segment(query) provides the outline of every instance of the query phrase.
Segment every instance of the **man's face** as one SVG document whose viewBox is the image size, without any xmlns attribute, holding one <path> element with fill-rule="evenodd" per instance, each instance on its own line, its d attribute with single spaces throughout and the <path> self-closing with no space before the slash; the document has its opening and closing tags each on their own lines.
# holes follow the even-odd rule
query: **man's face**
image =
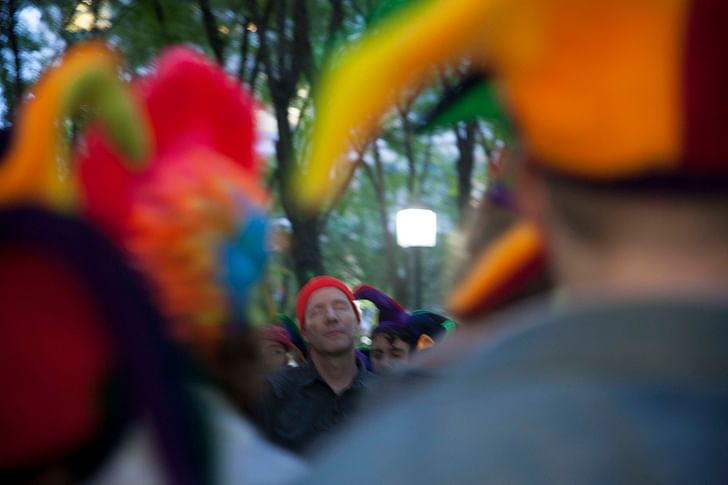
<svg viewBox="0 0 728 485">
<path fill-rule="evenodd" d="M 325 287 L 314 291 L 309 298 L 305 312 L 305 326 L 302 332 L 308 343 L 314 350 L 320 354 L 338 355 L 351 351 L 358 331 L 359 323 L 355 312 L 345 294 L 337 288 Z"/>
<path fill-rule="evenodd" d="M 409 345 L 401 339 L 395 336 L 391 336 L 384 334 L 379 334 L 374 337 L 370 353 L 373 367 L 376 373 L 380 373 L 384 372 L 390 367 L 396 365 L 405 363 L 409 360 L 410 350 Z"/>
</svg>

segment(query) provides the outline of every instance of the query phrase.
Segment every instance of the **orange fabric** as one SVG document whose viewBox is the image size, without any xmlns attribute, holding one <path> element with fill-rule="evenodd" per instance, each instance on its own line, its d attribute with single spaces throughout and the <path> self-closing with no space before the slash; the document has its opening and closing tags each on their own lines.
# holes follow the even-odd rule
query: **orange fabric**
<svg viewBox="0 0 728 485">
<path fill-rule="evenodd" d="M 450 311 L 459 316 L 464 316 L 470 314 L 474 308 L 482 305 L 486 299 L 488 304 L 497 304 L 497 298 L 505 293 L 511 285 L 516 285 L 523 276 L 522 270 L 543 257 L 543 244 L 539 233 L 535 226 L 525 222 L 517 223 L 483 252 L 466 278 L 452 295 L 446 305 Z"/>
<path fill-rule="evenodd" d="M 149 182 L 137 191 L 136 201 L 131 210 L 127 243 L 139 266 L 158 288 L 158 300 L 167 315 L 188 325 L 217 326 L 226 319 L 229 311 L 226 300 L 226 290 L 218 283 L 219 265 L 216 250 L 224 239 L 233 236 L 238 221 L 246 219 L 245 209 L 237 199 L 241 192 L 246 194 L 252 206 L 262 206 L 267 200 L 266 193 L 242 169 L 217 153 L 203 148 L 196 148 L 177 154 L 172 154 L 175 158 L 175 170 L 159 170 Z M 199 335 L 216 334 L 220 331 L 200 330 Z"/>
<path fill-rule="evenodd" d="M 353 45 L 345 56 L 338 59 L 322 83 L 325 95 L 318 99 L 309 163 L 304 163 L 297 194 L 304 205 L 319 206 L 344 177 L 351 141 L 370 135 L 383 113 L 414 83 L 423 81 L 432 68 L 459 60 L 469 52 L 496 78 L 530 159 L 557 172 L 575 177 L 606 181 L 673 172 L 679 168 L 684 147 L 683 76 L 690 1 L 686 0 L 432 0 L 403 11 Z M 525 273 L 544 249 L 533 229 L 524 231 L 522 226 L 486 254 L 478 265 L 481 272 L 469 279 L 450 303 L 456 313 L 480 299 L 494 298 Z"/>
<path fill-rule="evenodd" d="M 490 48 L 508 94 L 512 110 L 522 128 L 527 150 L 544 164 L 562 173 L 595 179 L 613 179 L 639 175 L 651 169 L 670 169 L 678 161 L 681 145 L 681 72 L 683 56 L 681 50 L 685 25 L 686 0 L 614 0 L 607 2 L 584 2 L 579 0 L 527 1 L 531 13 L 523 18 L 512 18 L 504 32 L 507 49 Z"/>
<path fill-rule="evenodd" d="M 621 0 L 599 1 L 567 0 L 443 0 L 422 2 L 394 16 L 351 47 L 346 56 L 337 60 L 321 81 L 310 154 L 297 179 L 298 200 L 309 206 L 320 205 L 342 181 L 350 168 L 347 153 L 354 146 L 362 146 L 373 133 L 383 114 L 412 86 L 425 80 L 435 67 L 455 62 L 471 53 L 495 75 L 530 155 L 548 166 L 569 175 L 605 180 L 640 175 L 654 170 L 663 171 L 676 167 L 682 146 L 682 81 L 688 0 Z"/>
<path fill-rule="evenodd" d="M 105 122 L 118 125 L 119 130 L 115 130 L 115 141 L 125 140 L 118 147 L 127 151 L 130 159 L 139 159 L 148 148 L 144 121 L 134 100 L 129 96 L 116 76 L 118 71 L 118 58 L 112 51 L 101 43 L 90 42 L 78 45 L 67 53 L 60 64 L 46 72 L 33 90 L 33 96 L 24 103 L 19 113 L 14 139 L 8 155 L 0 168 L 0 203 L 19 199 L 45 202 L 58 209 L 66 209 L 73 206 L 76 196 L 75 177 L 73 173 L 59 173 L 58 162 L 66 158 L 66 149 L 59 125 L 75 106 L 84 102 L 95 102 L 96 112 Z"/>
</svg>

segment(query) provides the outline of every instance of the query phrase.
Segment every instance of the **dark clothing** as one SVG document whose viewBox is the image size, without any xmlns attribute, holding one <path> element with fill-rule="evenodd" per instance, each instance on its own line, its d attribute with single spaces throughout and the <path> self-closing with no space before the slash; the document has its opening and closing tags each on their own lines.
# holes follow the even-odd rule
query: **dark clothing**
<svg viewBox="0 0 728 485">
<path fill-rule="evenodd" d="M 641 484 L 728 483 L 728 302 L 669 302 L 663 301 L 576 310 L 561 315 L 541 316 L 539 322 L 498 341 L 453 372 L 449 378 L 368 417 L 326 449 L 309 483 L 323 484 L 480 483 Z"/>
<path fill-rule="evenodd" d="M 362 396 L 369 384 L 373 375 L 357 360 L 358 372 L 349 388 L 337 395 L 320 376 L 312 360 L 300 367 L 285 369 L 268 378 L 269 390 L 261 411 L 263 415 L 262 427 L 270 439 L 281 446 L 300 453 L 310 448 L 314 441 L 323 435 L 328 435 L 348 419 L 358 407 Z"/>
</svg>

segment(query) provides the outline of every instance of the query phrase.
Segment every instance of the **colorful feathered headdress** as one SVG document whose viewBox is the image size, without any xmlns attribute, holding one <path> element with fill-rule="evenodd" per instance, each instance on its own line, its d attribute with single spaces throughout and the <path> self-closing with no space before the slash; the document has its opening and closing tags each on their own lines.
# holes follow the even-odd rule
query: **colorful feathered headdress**
<svg viewBox="0 0 728 485">
<path fill-rule="evenodd" d="M 728 186 L 728 142 L 728 99 L 725 88 L 728 72 L 724 35 L 728 22 L 728 7 L 720 0 L 428 0 L 403 8 L 354 45 L 336 62 L 319 84 L 319 95 L 311 150 L 302 170 L 298 196 L 307 205 L 316 205 L 332 183 L 333 174 L 342 174 L 350 148 L 372 134 L 385 111 L 396 102 L 404 89 L 426 78 L 434 67 L 469 57 L 491 74 L 519 134 L 529 162 L 562 176 L 606 184 L 624 183 L 668 185 L 678 183 L 695 187 Z M 524 221 L 503 237 L 477 264 L 471 277 L 450 297 L 449 307 L 463 316 L 486 301 L 492 303 L 544 259 L 544 245 L 535 227 Z"/>
<path fill-rule="evenodd" d="M 64 143 L 64 117 L 82 106 L 101 122 L 101 128 L 130 162 L 144 158 L 149 145 L 145 129 L 147 120 L 121 80 L 117 56 L 102 44 L 78 44 L 44 75 L 21 106 L 7 155 L 0 166 L 0 263 L 0 390 L 0 427 L 3 437 L 0 447 L 0 477 L 16 482 L 36 478 L 39 472 L 63 469 L 76 481 L 90 476 L 125 437 L 131 423 L 142 418 L 151 428 L 159 457 L 170 480 L 179 483 L 204 483 L 211 469 L 203 450 L 205 440 L 200 415 L 189 397 L 174 356 L 176 351 L 164 333 L 165 323 L 139 274 L 131 269 L 124 254 L 78 214 L 80 199 L 75 171 L 64 172 L 60 164 L 69 161 L 68 147 Z"/>
<path fill-rule="evenodd" d="M 248 292 L 260 274 L 266 259 L 264 207 L 268 198 L 259 183 L 260 168 L 254 152 L 254 119 L 252 99 L 218 67 L 188 48 L 173 48 L 162 55 L 150 75 L 134 84 L 135 94 L 149 119 L 153 148 L 145 168 L 140 171 L 131 171 L 123 155 L 112 149 L 102 130 L 95 130 L 86 136 L 86 147 L 79 160 L 87 211 L 91 217 L 105 227 L 131 255 L 137 266 L 151 281 L 161 306 L 173 323 L 176 337 L 207 349 L 222 332 L 225 325 L 243 320 Z"/>
</svg>

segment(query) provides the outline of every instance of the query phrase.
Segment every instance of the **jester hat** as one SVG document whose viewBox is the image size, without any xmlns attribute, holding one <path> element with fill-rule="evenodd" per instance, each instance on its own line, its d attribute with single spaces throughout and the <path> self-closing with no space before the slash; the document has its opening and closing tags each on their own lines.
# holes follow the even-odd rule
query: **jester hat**
<svg viewBox="0 0 728 485">
<path fill-rule="evenodd" d="M 408 324 L 410 313 L 403 308 L 398 302 L 377 288 L 367 285 L 360 285 L 354 292 L 354 299 L 359 300 L 366 300 L 372 302 L 377 308 L 379 312 L 378 320 L 378 324 L 372 332 L 372 338 L 381 333 L 390 332 L 402 337 L 411 347 L 414 347 L 416 340 L 414 333 Z"/>
<path fill-rule="evenodd" d="M 381 333 L 391 332 L 399 336 L 413 348 L 420 350 L 434 345 L 435 341 L 453 329 L 455 324 L 445 316 L 426 310 L 416 310 L 412 312 L 407 311 L 395 300 L 377 288 L 367 285 L 361 285 L 354 292 L 354 298 L 358 300 L 367 300 L 373 303 L 379 311 L 379 323 L 372 333 L 372 338 Z"/>
<path fill-rule="evenodd" d="M 92 130 L 85 136 L 85 147 L 79 159 L 86 210 L 131 256 L 136 265 L 150 280 L 160 306 L 172 322 L 174 335 L 204 353 L 210 351 L 227 326 L 244 322 L 248 295 L 252 285 L 256 282 L 266 260 L 264 207 L 267 197 L 259 181 L 260 167 L 254 152 L 254 124 L 253 101 L 224 71 L 191 49 L 176 47 L 162 53 L 150 75 L 134 83 L 135 96 L 149 120 L 152 151 L 143 170 L 131 170 L 124 155 L 113 149 L 107 136 L 100 130 Z"/>
<path fill-rule="evenodd" d="M 273 324 L 272 325 L 268 325 L 262 328 L 260 332 L 260 339 L 269 341 L 282 345 L 287 352 L 291 351 L 294 345 L 286 328 Z"/>
<path fill-rule="evenodd" d="M 371 137 L 384 112 L 397 101 L 404 89 L 424 80 L 435 67 L 468 57 L 484 67 L 492 76 L 520 137 L 528 162 L 563 177 L 600 184 L 684 184 L 697 188 L 716 185 L 720 191 L 728 187 L 728 143 L 724 140 L 728 129 L 728 54 L 724 37 L 728 24 L 728 5 L 721 0 L 424 0 L 399 10 L 337 59 L 321 81 L 311 149 L 302 169 L 298 195 L 305 205 L 316 206 L 327 193 L 326 187 L 340 183 L 349 150 Z M 492 304 L 514 284 L 544 261 L 544 247 L 539 233 L 528 221 L 518 224 L 478 260 L 472 273 L 448 301 L 450 309 L 464 316 L 484 304 Z"/>
<path fill-rule="evenodd" d="M 286 314 L 280 313 L 277 316 L 278 324 L 285 329 L 292 343 L 301 353 L 303 357 L 308 357 L 308 349 L 305 341 L 296 322 Z"/>
<path fill-rule="evenodd" d="M 62 142 L 62 118 L 82 106 L 98 119 L 115 144 L 131 161 L 142 157 L 148 144 L 142 129 L 146 123 L 119 77 L 118 58 L 102 44 L 78 44 L 43 76 L 21 107 L 0 171 L 0 290 L 0 387 L 4 392 L 0 404 L 0 482 L 31 480 L 36 472 L 62 466 L 76 479 L 91 476 L 125 435 L 131 422 L 143 418 L 153 431 L 155 444 L 170 479 L 177 483 L 204 483 L 209 470 L 200 448 L 204 438 L 198 431 L 199 416 L 185 389 L 177 364 L 175 348 L 163 333 L 163 318 L 152 302 L 140 275 L 129 266 L 124 255 L 100 232 L 78 216 L 78 186 L 74 173 L 60 174 L 57 163 L 68 155 Z"/>
<path fill-rule="evenodd" d="M 354 290 L 353 295 L 355 300 L 366 300 L 372 302 L 377 308 L 379 312 L 379 321 L 380 325 L 387 322 L 395 324 L 406 323 L 409 313 L 394 299 L 377 288 L 367 285 L 361 285 Z"/>
</svg>

